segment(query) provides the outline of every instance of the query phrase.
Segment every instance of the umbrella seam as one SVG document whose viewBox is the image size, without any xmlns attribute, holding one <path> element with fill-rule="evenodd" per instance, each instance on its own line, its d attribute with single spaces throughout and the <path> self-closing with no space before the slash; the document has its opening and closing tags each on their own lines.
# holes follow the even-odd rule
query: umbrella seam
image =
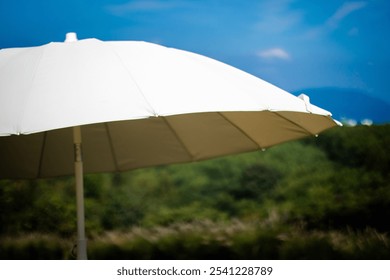
<svg viewBox="0 0 390 280">
<path fill-rule="evenodd" d="M 20 131 L 17 131 L 18 135 L 20 133 L 22 133 L 22 123 L 25 118 L 25 109 L 27 108 L 27 104 L 31 98 L 31 92 L 29 89 L 28 94 L 28 98 L 26 98 L 24 104 L 20 107 L 22 108 L 21 113 L 19 117 L 19 123 L 20 127 L 16 128 Z M 38 61 L 35 67 L 35 70 L 33 75 L 31 79 L 30 88 L 32 88 L 32 86 L 34 83 L 36 79 L 37 72 L 36 70 L 38 69 L 42 62 L 42 59 L 46 50 L 45 48 L 41 48 L 42 50 Z"/>
<path fill-rule="evenodd" d="M 111 152 L 113 158 L 114 164 L 116 171 L 120 171 L 119 168 L 118 162 L 115 151 L 111 135 L 110 130 L 107 123 L 104 123 L 105 128 L 107 132 L 109 144 Z"/>
<path fill-rule="evenodd" d="M 237 125 L 221 112 L 215 112 L 218 114 L 224 119 L 228 122 L 239 131 L 251 141 L 257 146 L 259 150 L 262 149 L 266 148 L 264 147 L 259 143 L 256 141 L 247 133 Z"/>
<path fill-rule="evenodd" d="M 188 148 L 184 143 L 184 142 L 179 136 L 173 128 L 166 117 L 161 117 L 166 124 L 167 126 L 171 131 L 184 149 L 187 153 L 193 162 L 195 160 L 195 156 L 192 154 Z"/>
<path fill-rule="evenodd" d="M 151 103 L 148 99 L 138 83 L 137 82 L 132 73 L 125 64 L 122 60 L 121 57 L 115 49 L 115 48 L 110 45 L 106 44 L 105 45 L 110 48 L 117 58 L 122 66 L 128 74 L 131 80 L 132 80 L 139 92 L 142 96 L 146 103 L 150 108 L 152 112 L 153 115 L 157 117 L 158 115 Z"/>
<path fill-rule="evenodd" d="M 293 121 L 285 117 L 276 111 L 273 111 L 271 112 L 278 116 L 294 125 L 302 129 L 309 135 L 315 135 L 317 134 L 313 133 L 301 125 L 296 122 Z M 310 114 L 312 114 L 311 112 Z"/>
</svg>

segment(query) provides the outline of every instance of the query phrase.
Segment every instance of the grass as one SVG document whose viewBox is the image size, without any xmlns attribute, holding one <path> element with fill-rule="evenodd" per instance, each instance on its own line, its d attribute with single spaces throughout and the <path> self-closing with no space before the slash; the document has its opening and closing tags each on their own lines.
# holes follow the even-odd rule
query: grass
<svg viewBox="0 0 390 280">
<path fill-rule="evenodd" d="M 148 228 L 134 227 L 127 231 L 112 231 L 90 237 L 88 244 L 89 259 L 285 259 L 289 260 L 312 259 L 390 259 L 390 245 L 388 236 L 373 229 L 368 228 L 362 231 L 355 231 L 351 229 L 346 229 L 342 231 L 309 231 L 301 226 L 278 227 L 234 220 L 228 223 L 218 223 L 207 221 L 175 224 L 167 227 L 154 227 Z M 71 252 L 75 240 L 62 238 L 56 236 L 37 234 L 32 234 L 24 236 L 0 238 L 0 259 L 75 259 Z"/>
</svg>

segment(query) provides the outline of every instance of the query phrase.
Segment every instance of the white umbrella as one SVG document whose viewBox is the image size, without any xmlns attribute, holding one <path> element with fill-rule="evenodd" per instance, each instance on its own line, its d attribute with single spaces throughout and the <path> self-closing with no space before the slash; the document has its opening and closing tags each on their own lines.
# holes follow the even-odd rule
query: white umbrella
<svg viewBox="0 0 390 280">
<path fill-rule="evenodd" d="M 69 33 L 64 43 L 51 43 L 36 47 L 6 49 L 0 50 L 0 137 L 0 151 L 0 178 L 33 178 L 48 177 L 75 173 L 76 179 L 78 214 L 78 258 L 87 258 L 84 224 L 83 188 L 83 160 L 86 172 L 120 171 L 154 165 L 201 160 L 213 157 L 265 148 L 282 142 L 316 134 L 337 124 L 329 112 L 310 104 L 308 97 L 304 95 L 297 97 L 256 77 L 225 64 L 198 54 L 144 42 L 124 41 L 103 42 L 96 39 L 77 40 L 75 33 Z M 73 168 L 73 153 L 73 145 L 75 153 Z M 81 154 L 82 138 L 84 150 Z"/>
</svg>

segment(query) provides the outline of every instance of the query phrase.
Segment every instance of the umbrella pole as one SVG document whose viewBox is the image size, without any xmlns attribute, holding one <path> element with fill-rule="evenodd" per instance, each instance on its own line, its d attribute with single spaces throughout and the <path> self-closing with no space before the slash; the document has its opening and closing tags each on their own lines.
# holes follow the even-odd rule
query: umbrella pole
<svg viewBox="0 0 390 280">
<path fill-rule="evenodd" d="M 87 241 L 85 235 L 85 226 L 84 203 L 84 197 L 83 174 L 82 147 L 81 127 L 79 126 L 73 128 L 74 151 L 75 155 L 74 165 L 75 169 L 76 196 L 77 206 L 77 259 L 82 260 L 87 260 Z"/>
</svg>

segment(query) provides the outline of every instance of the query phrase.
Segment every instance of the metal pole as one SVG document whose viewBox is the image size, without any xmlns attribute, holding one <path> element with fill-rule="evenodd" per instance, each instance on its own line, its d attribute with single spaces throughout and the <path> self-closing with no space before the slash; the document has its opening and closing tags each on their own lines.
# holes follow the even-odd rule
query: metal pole
<svg viewBox="0 0 390 280">
<path fill-rule="evenodd" d="M 87 241 L 85 235 L 85 226 L 84 203 L 84 197 L 83 174 L 82 147 L 81 127 L 79 126 L 73 128 L 74 151 L 75 155 L 74 163 L 75 173 L 76 192 L 77 212 L 77 259 L 82 260 L 87 260 Z"/>
</svg>

